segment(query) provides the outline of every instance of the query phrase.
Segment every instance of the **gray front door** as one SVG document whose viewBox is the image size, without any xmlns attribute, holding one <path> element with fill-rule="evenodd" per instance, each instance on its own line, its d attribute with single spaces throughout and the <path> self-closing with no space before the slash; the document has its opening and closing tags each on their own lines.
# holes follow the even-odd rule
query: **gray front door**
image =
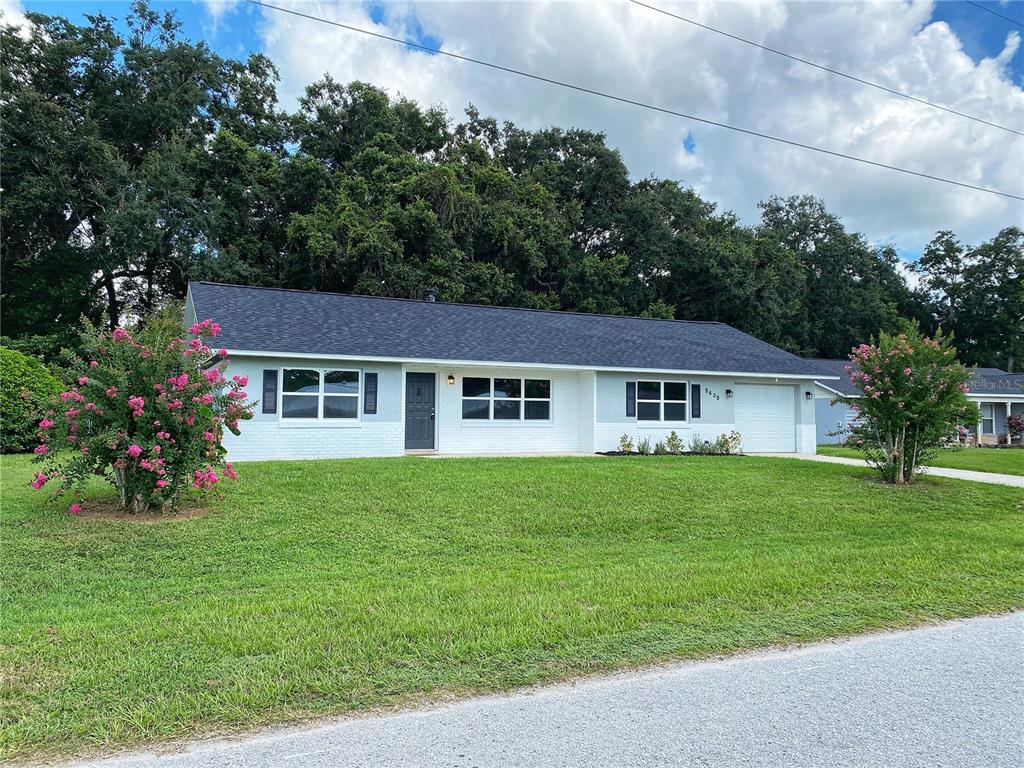
<svg viewBox="0 0 1024 768">
<path fill-rule="evenodd" d="M 408 372 L 406 376 L 405 431 L 405 449 L 431 449 L 435 448 L 434 437 L 435 405 L 435 373 L 416 373 Z"/>
</svg>

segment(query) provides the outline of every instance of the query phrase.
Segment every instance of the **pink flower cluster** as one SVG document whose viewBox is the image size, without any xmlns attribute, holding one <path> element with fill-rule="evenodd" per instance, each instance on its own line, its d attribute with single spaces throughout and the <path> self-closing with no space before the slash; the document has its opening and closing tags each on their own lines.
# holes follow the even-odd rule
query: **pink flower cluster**
<svg viewBox="0 0 1024 768">
<path fill-rule="evenodd" d="M 143 410 L 145 405 L 145 401 L 143 397 L 135 395 L 128 399 L 128 404 L 132 411 L 132 416 L 139 419 L 143 414 Z"/>
<path fill-rule="evenodd" d="M 220 481 L 214 469 L 208 465 L 202 470 L 195 470 L 194 474 L 195 478 L 192 483 L 193 487 L 207 490 Z"/>
<path fill-rule="evenodd" d="M 221 327 L 210 319 L 207 319 L 200 322 L 195 323 L 189 328 L 189 333 L 193 335 L 208 335 L 215 338 L 221 331 Z"/>
</svg>

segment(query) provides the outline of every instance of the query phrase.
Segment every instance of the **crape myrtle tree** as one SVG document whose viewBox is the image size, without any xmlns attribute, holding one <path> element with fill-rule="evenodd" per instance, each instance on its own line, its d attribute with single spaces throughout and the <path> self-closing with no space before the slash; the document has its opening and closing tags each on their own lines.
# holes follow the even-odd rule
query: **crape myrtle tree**
<svg viewBox="0 0 1024 768">
<path fill-rule="evenodd" d="M 925 338 L 916 324 L 906 323 L 901 332 L 895 334 L 881 333 L 876 343 L 859 345 L 851 352 L 849 368 L 852 382 L 859 396 L 837 398 L 859 413 L 850 430 L 848 442 L 865 452 L 868 462 L 879 471 L 886 482 L 900 484 L 913 483 L 919 470 L 933 452 L 963 424 L 978 423 L 978 407 L 966 397 L 971 371 L 957 360 L 951 338 L 938 331 L 933 338 Z"/>
<path fill-rule="evenodd" d="M 223 476 L 238 477 L 221 443 L 224 429 L 239 435 L 239 422 L 252 417 L 252 403 L 247 399 L 245 376 L 224 377 L 227 349 L 212 350 L 209 344 L 221 329 L 209 319 L 191 326 L 188 339 L 182 338 L 176 311 L 154 314 L 136 336 L 121 327 L 105 333 L 88 324 L 82 335 L 81 355 L 69 354 L 67 362 L 72 384 L 58 395 L 38 425 L 39 444 L 34 450 L 43 466 L 31 483 L 38 490 L 45 486 L 57 496 L 74 495 L 69 511 L 73 514 L 81 513 L 80 492 L 89 475 L 100 475 L 117 488 L 119 507 L 137 513 L 154 508 L 173 512 L 188 489 L 210 490 Z"/>
</svg>

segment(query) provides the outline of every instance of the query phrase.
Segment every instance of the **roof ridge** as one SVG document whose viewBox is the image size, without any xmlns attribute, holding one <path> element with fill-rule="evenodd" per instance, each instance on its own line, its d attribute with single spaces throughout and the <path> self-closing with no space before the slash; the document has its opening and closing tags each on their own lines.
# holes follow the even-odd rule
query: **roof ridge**
<svg viewBox="0 0 1024 768">
<path fill-rule="evenodd" d="M 336 292 L 266 286 L 252 286 L 212 281 L 189 281 L 189 285 L 196 284 L 252 290 L 284 292 L 353 298 L 425 304 L 438 304 L 449 306 L 492 309 L 590 317 L 601 317 L 617 319 L 711 325 L 719 325 L 731 328 L 741 333 L 747 333 L 720 321 L 679 319 L 675 318 L 655 318 L 632 315 L 618 315 L 606 313 L 595 313 L 527 307 L 521 307 L 460 302 L 428 302 L 421 299 Z"/>
</svg>

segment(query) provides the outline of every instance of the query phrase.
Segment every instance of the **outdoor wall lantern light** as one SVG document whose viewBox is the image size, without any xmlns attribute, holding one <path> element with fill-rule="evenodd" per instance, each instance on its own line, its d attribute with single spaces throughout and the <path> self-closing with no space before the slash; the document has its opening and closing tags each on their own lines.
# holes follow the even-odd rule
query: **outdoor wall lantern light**
<svg viewBox="0 0 1024 768">
<path fill-rule="evenodd" d="M 814 396 L 812 392 L 810 391 L 806 391 L 804 396 L 806 400 L 812 400 Z"/>
<path fill-rule="evenodd" d="M 454 386 L 455 384 L 455 378 L 454 374 L 449 374 L 447 377 L 447 382 L 448 386 Z"/>
<path fill-rule="evenodd" d="M 733 394 L 733 390 L 729 389 L 725 389 L 725 394 L 727 398 L 732 398 L 734 393 Z"/>
</svg>

